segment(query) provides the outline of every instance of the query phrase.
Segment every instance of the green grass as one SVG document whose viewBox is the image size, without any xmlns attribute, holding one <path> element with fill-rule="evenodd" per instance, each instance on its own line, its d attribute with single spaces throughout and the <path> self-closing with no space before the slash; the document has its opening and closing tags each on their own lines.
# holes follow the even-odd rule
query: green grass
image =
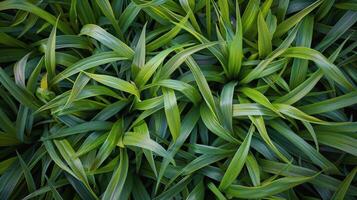
<svg viewBox="0 0 357 200">
<path fill-rule="evenodd" d="M 355 177 L 357 170 L 357 64 L 356 60 L 357 28 L 357 2 L 347 0 L 127 0 L 6 0 L 0 3 L 0 199 L 132 199 L 136 200 L 155 199 L 195 200 L 200 199 L 357 199 L 357 183 Z"/>
</svg>

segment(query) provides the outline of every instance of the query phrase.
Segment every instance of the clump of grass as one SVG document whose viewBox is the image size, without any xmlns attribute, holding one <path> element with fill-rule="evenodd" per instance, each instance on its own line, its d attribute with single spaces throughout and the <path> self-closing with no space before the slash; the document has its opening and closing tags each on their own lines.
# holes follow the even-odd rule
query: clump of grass
<svg viewBox="0 0 357 200">
<path fill-rule="evenodd" d="M 356 104 L 357 100 L 356 41 L 357 4 L 351 1 L 213 0 L 92 0 L 41 1 L 37 0 L 4 0 L 0 5 L 0 199 L 220 199 L 356 199 L 357 187 L 354 183 L 357 159 L 357 141 Z"/>
</svg>

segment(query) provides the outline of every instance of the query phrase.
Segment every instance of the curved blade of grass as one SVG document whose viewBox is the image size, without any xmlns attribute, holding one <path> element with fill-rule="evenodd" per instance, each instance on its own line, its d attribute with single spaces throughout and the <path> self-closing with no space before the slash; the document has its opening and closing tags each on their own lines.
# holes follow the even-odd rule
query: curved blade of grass
<svg viewBox="0 0 357 200">
<path fill-rule="evenodd" d="M 323 51 L 326 49 L 343 35 L 346 31 L 350 29 L 351 26 L 357 22 L 357 13 L 354 11 L 347 11 L 339 20 L 315 48 L 316 49 L 322 51 Z"/>
<path fill-rule="evenodd" d="M 274 37 L 279 37 L 284 34 L 289 30 L 295 25 L 301 21 L 305 16 L 311 12 L 316 8 L 323 2 L 322 0 L 318 0 L 294 15 L 285 20 L 279 24 L 277 28 L 275 34 L 274 32 Z"/>
<path fill-rule="evenodd" d="M 275 174 L 286 176 L 311 176 L 316 175 L 314 179 L 310 180 L 309 182 L 314 185 L 334 191 L 336 191 L 336 187 L 335 186 L 340 184 L 342 182 L 337 179 L 327 175 L 321 173 L 317 175 L 318 172 L 314 170 L 308 168 L 295 165 L 290 164 L 292 163 L 286 164 L 273 161 L 264 160 L 260 159 L 259 162 L 260 166 L 261 166 L 263 171 L 270 173 Z M 354 186 L 351 186 L 351 188 L 349 191 L 351 194 L 356 195 L 355 188 Z M 286 169 L 287 170 L 282 170 L 282 169 Z"/>
<path fill-rule="evenodd" d="M 31 3 L 26 1 L 16 0 L 8 0 L 0 2 L 0 11 L 4 10 L 15 9 L 26 11 L 34 14 L 38 16 L 47 21 L 54 26 L 55 26 L 56 22 L 56 17 L 55 17 L 46 11 L 38 7 Z M 58 24 L 58 28 L 63 32 L 67 34 L 72 34 L 73 32 L 67 24 L 59 20 Z"/>
<path fill-rule="evenodd" d="M 95 54 L 89 57 L 82 59 L 75 63 L 70 66 L 56 76 L 52 81 L 53 84 L 65 79 L 73 75 L 82 71 L 90 69 L 94 67 L 112 62 L 123 60 L 127 59 L 126 58 L 117 56 L 115 52 L 104 52 L 96 54 Z"/>
<path fill-rule="evenodd" d="M 262 12 L 259 12 L 257 21 L 258 37 L 258 47 L 259 57 L 262 58 L 263 58 L 270 54 L 272 50 L 272 42 L 271 44 L 272 37 L 269 30 L 267 23 L 266 23 L 264 18 Z"/>
<path fill-rule="evenodd" d="M 92 170 L 94 170 L 98 168 L 106 159 L 111 153 L 115 148 L 118 142 L 121 138 L 123 134 L 124 130 L 123 131 L 124 121 L 123 119 L 118 119 L 113 125 L 106 140 L 104 142 L 100 148 L 95 158 L 91 167 Z"/>
<path fill-rule="evenodd" d="M 356 156 L 357 154 L 357 144 L 356 146 L 357 139 L 354 138 L 349 136 L 334 132 L 322 131 L 316 131 L 317 138 L 319 139 L 319 143 L 322 144 L 333 147 L 342 151 L 350 154 Z M 310 135 L 311 134 L 303 134 L 302 137 L 306 139 L 312 139 Z"/>
<path fill-rule="evenodd" d="M 319 146 L 317 137 L 313 127 L 309 122 L 303 121 L 302 122 L 303 124 L 310 134 L 313 139 L 313 142 L 314 140 L 316 150 L 319 151 Z"/>
<path fill-rule="evenodd" d="M 245 87 L 241 89 L 241 92 L 254 101 L 262 105 L 276 113 L 277 115 L 282 116 L 279 111 L 274 105 L 270 103 L 268 98 L 266 97 L 261 93 L 257 90 L 251 88 Z"/>
<path fill-rule="evenodd" d="M 243 28 L 242 21 L 240 15 L 238 3 L 236 3 L 236 31 L 234 37 L 233 35 L 233 40 L 228 43 L 229 58 L 228 63 L 228 74 L 226 74 L 230 77 L 237 78 L 238 74 L 239 74 L 242 63 L 243 57 L 244 57 L 243 50 Z M 229 20 L 227 18 L 228 22 L 225 22 L 230 24 Z M 227 10 L 227 14 L 230 14 Z M 228 3 L 226 3 L 227 5 L 228 7 Z"/>
<path fill-rule="evenodd" d="M 75 152 L 68 141 L 64 139 L 65 140 L 54 140 L 54 142 L 57 148 L 62 156 L 65 160 L 69 166 L 73 171 L 73 172 L 79 179 L 80 180 L 90 188 L 89 185 L 86 173 L 82 164 L 82 163 L 79 158 L 75 159 L 74 158 Z"/>
<path fill-rule="evenodd" d="M 242 24 L 243 30 L 245 35 L 248 35 L 253 27 L 255 27 L 254 25 L 256 21 L 259 10 L 259 8 L 260 0 L 251 0 L 253 1 L 249 1 L 242 16 Z"/>
<path fill-rule="evenodd" d="M 168 153 L 163 147 L 153 140 L 147 137 L 146 135 L 137 133 L 138 132 L 129 132 L 125 134 L 122 140 L 122 144 L 119 143 L 118 146 L 122 147 L 127 145 L 129 146 L 133 146 L 143 148 L 153 152 L 162 157 L 169 160 L 170 161 L 172 161 L 172 159 Z"/>
<path fill-rule="evenodd" d="M 48 77 L 49 80 L 53 80 L 51 79 L 55 76 L 56 66 L 55 50 L 56 42 L 56 31 L 59 18 L 58 17 L 55 25 L 54 25 L 49 37 L 46 45 L 45 56 L 45 66 L 47 71 Z"/>
<path fill-rule="evenodd" d="M 248 172 L 254 186 L 259 186 L 260 184 L 260 169 L 259 165 L 256 160 L 253 154 L 252 153 L 248 153 L 246 160 L 246 166 L 248 170 Z"/>
<path fill-rule="evenodd" d="M 130 2 L 130 3 L 123 12 L 119 18 L 119 22 L 118 22 L 120 27 L 121 27 L 123 33 L 125 33 L 129 27 L 140 11 L 141 9 L 141 7 L 137 6 L 134 2 Z"/>
<path fill-rule="evenodd" d="M 226 170 L 222 179 L 219 186 L 220 190 L 224 190 L 230 186 L 233 181 L 237 178 L 245 163 L 249 151 L 251 139 L 254 131 L 255 130 L 254 126 L 251 126 L 246 137 L 242 143 L 239 147 L 237 151 L 234 155 Z"/>
<path fill-rule="evenodd" d="M 140 70 L 135 79 L 135 83 L 140 87 L 144 86 L 154 73 L 168 55 L 173 51 L 188 45 L 186 44 L 182 44 L 184 45 L 177 45 L 160 52 L 160 53 L 155 56 L 148 61 Z"/>
<path fill-rule="evenodd" d="M 310 60 L 316 63 L 316 65 L 320 67 L 323 71 L 325 75 L 329 77 L 344 87 L 351 90 L 354 88 L 352 84 L 346 78 L 339 68 L 333 64 L 325 57 L 319 52 L 315 50 L 309 48 L 303 47 L 293 47 L 288 49 L 284 52 L 282 56 L 289 57 L 291 57 Z"/>
<path fill-rule="evenodd" d="M 91 37 L 97 40 L 104 45 L 109 48 L 116 52 L 119 56 L 122 56 L 126 58 L 130 59 L 134 56 L 134 51 L 128 46 L 120 40 L 109 33 L 99 26 L 94 24 L 88 24 L 84 26 L 83 26 L 81 30 L 80 35 L 86 35 Z"/>
<path fill-rule="evenodd" d="M 209 110 L 208 106 L 202 103 L 200 111 L 202 120 L 208 129 L 218 136 L 219 137 L 229 142 L 237 143 L 239 141 L 232 136 L 231 132 L 222 126 L 214 116 L 211 110 Z"/>
<path fill-rule="evenodd" d="M 149 88 L 155 86 L 159 86 L 169 88 L 178 91 L 182 92 L 183 94 L 195 104 L 197 105 L 201 100 L 201 96 L 197 89 L 189 84 L 182 81 L 175 80 L 171 79 L 164 79 L 152 84 L 146 86 L 145 88 Z"/>
<path fill-rule="evenodd" d="M 244 116 L 261 116 L 265 115 L 268 116 L 276 116 L 274 112 L 272 112 L 264 107 L 258 104 L 252 103 L 243 103 L 239 104 L 234 104 L 233 107 L 233 117 Z"/>
<path fill-rule="evenodd" d="M 211 182 L 210 181 L 207 185 L 207 186 L 215 196 L 218 200 L 226 200 L 226 198 L 215 185 Z"/>
<path fill-rule="evenodd" d="M 96 3 L 100 8 L 102 12 L 111 22 L 115 30 L 121 38 L 123 38 L 123 34 L 120 28 L 116 19 L 110 3 L 108 0 L 96 0 Z"/>
<path fill-rule="evenodd" d="M 189 15 L 187 15 L 183 18 L 182 18 L 180 22 L 178 23 L 182 26 L 177 25 L 168 32 L 151 42 L 146 46 L 147 50 L 149 51 L 153 51 L 159 48 L 168 43 L 181 31 L 181 27 L 187 22 Z"/>
<path fill-rule="evenodd" d="M 164 98 L 164 106 L 167 122 L 170 130 L 171 136 L 172 134 L 173 141 L 177 141 L 176 140 L 179 136 L 181 124 L 180 119 L 180 113 L 178 108 L 175 94 L 173 90 L 171 89 L 162 88 L 162 90 Z"/>
<path fill-rule="evenodd" d="M 259 116 L 249 116 L 249 118 L 253 123 L 256 127 L 261 136 L 265 142 L 269 147 L 281 160 L 287 163 L 289 163 L 289 159 L 279 151 L 275 144 L 274 144 L 270 138 L 266 129 L 266 128 L 263 117 Z"/>
<path fill-rule="evenodd" d="M 93 79 L 98 82 L 110 87 L 126 92 L 134 95 L 138 98 L 140 98 L 140 94 L 136 86 L 128 82 L 118 78 L 111 76 L 105 75 L 101 75 L 90 73 L 84 72 L 87 76 Z"/>
<path fill-rule="evenodd" d="M 274 195 L 284 191 L 290 188 L 292 188 L 298 185 L 306 182 L 309 181 L 315 177 L 304 177 L 299 176 L 301 177 L 286 177 L 278 179 L 261 186 L 253 187 L 249 187 L 238 185 L 233 185 L 228 188 L 226 192 L 228 194 L 234 197 L 238 198 L 251 199 L 255 199 Z"/>
<path fill-rule="evenodd" d="M 304 97 L 315 87 L 318 82 L 323 76 L 323 71 L 321 70 L 319 70 L 314 73 L 307 79 L 306 80 L 291 91 L 285 95 L 277 98 L 274 102 L 275 103 L 282 103 L 291 105 L 297 102 Z"/>
<path fill-rule="evenodd" d="M 231 131 L 233 130 L 232 115 L 233 110 L 232 106 L 233 102 L 234 89 L 237 84 L 237 82 L 230 82 L 224 86 L 222 92 L 221 91 L 220 103 L 220 107 L 222 114 L 223 119 L 222 121 L 226 128 Z"/>
<path fill-rule="evenodd" d="M 15 63 L 14 68 L 14 73 L 15 83 L 20 86 L 25 87 L 26 84 L 25 81 L 26 78 L 25 77 L 26 67 L 27 61 L 31 53 L 28 53 L 21 59 L 17 62 Z"/>
<path fill-rule="evenodd" d="M 109 200 L 115 199 L 119 199 L 121 193 L 124 188 L 124 184 L 127 177 L 128 170 L 129 166 L 129 162 L 127 153 L 126 149 L 120 149 L 120 162 L 119 164 L 113 173 L 112 177 L 102 197 L 102 199 Z"/>
<path fill-rule="evenodd" d="M 186 62 L 186 63 L 190 69 L 194 77 L 200 92 L 204 99 L 207 104 L 208 108 L 210 109 L 213 114 L 214 117 L 217 117 L 216 112 L 216 106 L 214 101 L 213 96 L 209 87 L 208 83 L 199 67 L 193 58 L 189 57 Z"/>
<path fill-rule="evenodd" d="M 310 47 L 312 42 L 313 31 L 314 21 L 314 17 L 310 15 L 308 15 L 302 20 L 301 25 L 299 28 L 296 38 L 296 46 L 301 46 Z M 290 85 L 290 87 L 294 88 L 298 86 L 306 79 L 308 67 L 308 60 L 300 59 L 294 59 L 292 66 L 289 85 Z M 325 2 L 321 4 L 325 4 Z"/>
<path fill-rule="evenodd" d="M 312 116 L 308 115 L 307 114 L 292 106 L 284 104 L 275 104 L 275 105 L 279 110 L 283 114 L 293 118 L 296 119 L 303 121 L 320 124 L 324 124 L 325 122 L 319 119 Z"/>
<path fill-rule="evenodd" d="M 144 148 L 143 152 L 150 166 L 154 173 L 155 177 L 157 177 L 157 172 L 155 163 L 152 151 L 145 149 Z M 148 128 L 146 123 L 142 123 L 142 124 L 136 127 L 134 127 L 134 131 L 139 133 L 140 134 L 145 135 L 148 140 L 150 140 L 150 137 Z"/>
<path fill-rule="evenodd" d="M 164 64 L 159 73 L 159 75 L 154 79 L 164 79 L 169 78 L 172 73 L 184 62 L 185 62 L 187 58 L 196 52 L 201 50 L 212 46 L 216 44 L 217 43 L 208 43 L 206 44 L 201 44 L 190 47 L 181 51 L 175 55 L 169 60 Z"/>
<path fill-rule="evenodd" d="M 134 51 L 135 51 L 132 64 L 132 69 L 133 77 L 135 78 L 137 74 L 140 70 L 145 64 L 145 60 L 146 48 L 148 48 L 144 45 L 146 45 L 145 33 L 146 35 L 146 24 L 145 24 L 141 33 L 138 41 Z"/>
<path fill-rule="evenodd" d="M 318 114 L 336 110 L 356 104 L 357 100 L 357 91 L 354 91 L 337 97 L 322 101 L 300 107 L 298 108 L 302 111 L 308 114 Z"/>
<path fill-rule="evenodd" d="M 26 129 L 25 131 L 28 119 L 29 120 L 31 116 L 31 112 L 30 112 L 29 108 L 25 107 L 26 106 L 21 105 L 17 114 L 16 123 L 16 135 L 19 141 L 21 142 L 25 142 L 26 138 L 27 140 Z"/>
<path fill-rule="evenodd" d="M 56 131 L 52 134 L 48 136 L 43 137 L 42 139 L 45 140 L 59 138 L 73 135 L 78 134 L 94 131 L 103 131 L 110 130 L 111 126 L 112 128 L 112 124 L 111 122 L 101 121 L 89 121 L 91 122 L 86 122 L 69 127 L 63 128 Z"/>
<path fill-rule="evenodd" d="M 65 107 L 73 102 L 77 97 L 80 93 L 81 91 L 89 81 L 90 79 L 89 77 L 84 75 L 83 73 L 79 73 L 79 74 L 76 79 L 74 83 L 70 94 L 65 105 Z"/>
<path fill-rule="evenodd" d="M 337 190 L 334 194 L 331 199 L 336 200 L 340 199 L 344 199 L 348 189 L 352 182 L 357 172 L 357 167 L 355 167 L 347 176 L 344 180 L 339 186 Z"/>
</svg>

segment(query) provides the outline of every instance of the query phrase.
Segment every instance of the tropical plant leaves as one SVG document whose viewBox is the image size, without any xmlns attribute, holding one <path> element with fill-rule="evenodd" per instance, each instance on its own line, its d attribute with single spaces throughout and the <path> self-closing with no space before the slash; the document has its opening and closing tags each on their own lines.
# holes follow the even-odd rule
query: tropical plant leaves
<svg viewBox="0 0 357 200">
<path fill-rule="evenodd" d="M 357 161 L 356 112 L 357 93 L 356 46 L 356 4 L 352 1 L 303 0 L 295 1 L 252 0 L 246 1 L 212 0 L 70 0 L 66 1 L 4 0 L 0 5 L 0 199 L 177 199 L 353 199 L 357 197 L 355 178 Z"/>
</svg>

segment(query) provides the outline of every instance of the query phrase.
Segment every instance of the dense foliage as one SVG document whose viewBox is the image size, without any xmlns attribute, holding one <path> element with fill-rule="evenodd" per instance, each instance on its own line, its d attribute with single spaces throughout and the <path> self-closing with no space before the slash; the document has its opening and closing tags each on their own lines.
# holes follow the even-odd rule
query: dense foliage
<svg viewBox="0 0 357 200">
<path fill-rule="evenodd" d="M 357 169 L 357 126 L 356 117 L 357 89 L 356 35 L 357 2 L 347 0 L 117 0 L 4 0 L 0 5 L 0 199 L 172 199 L 344 199 L 357 199 L 357 185 L 354 180 Z"/>
</svg>

